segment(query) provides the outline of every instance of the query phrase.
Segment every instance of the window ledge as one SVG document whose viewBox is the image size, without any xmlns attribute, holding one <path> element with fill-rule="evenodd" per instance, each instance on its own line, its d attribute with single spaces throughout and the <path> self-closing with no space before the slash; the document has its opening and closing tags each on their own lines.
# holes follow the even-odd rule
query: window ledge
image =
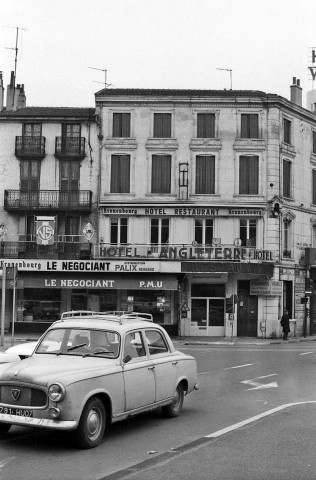
<svg viewBox="0 0 316 480">
<path fill-rule="evenodd" d="M 174 150 L 178 149 L 179 146 L 176 138 L 147 138 L 147 142 L 146 142 L 145 146 L 147 150 L 155 150 L 159 149 Z"/>
<path fill-rule="evenodd" d="M 239 138 L 235 140 L 234 146 L 234 150 L 237 151 L 242 150 L 240 151 L 249 150 L 261 151 L 266 149 L 265 142 L 263 139 L 241 139 Z"/>
<path fill-rule="evenodd" d="M 258 200 L 262 201 L 265 199 L 264 195 L 258 194 L 233 194 L 233 196 L 234 198 L 245 199 L 245 201 L 258 201 Z"/>
<path fill-rule="evenodd" d="M 220 139 L 214 138 L 192 138 L 189 147 L 192 150 L 203 151 L 208 150 L 206 151 L 213 150 L 218 150 L 222 149 L 222 144 Z"/>
<path fill-rule="evenodd" d="M 108 149 L 109 150 L 133 150 L 137 149 L 138 145 L 135 138 L 117 138 L 107 137 L 104 142 L 103 144 L 104 148 Z"/>
<path fill-rule="evenodd" d="M 281 153 L 285 155 L 289 156 L 293 158 L 296 156 L 296 151 L 294 147 L 295 146 L 289 145 L 291 144 L 287 144 L 283 142 L 282 141 L 281 148 Z"/>
</svg>

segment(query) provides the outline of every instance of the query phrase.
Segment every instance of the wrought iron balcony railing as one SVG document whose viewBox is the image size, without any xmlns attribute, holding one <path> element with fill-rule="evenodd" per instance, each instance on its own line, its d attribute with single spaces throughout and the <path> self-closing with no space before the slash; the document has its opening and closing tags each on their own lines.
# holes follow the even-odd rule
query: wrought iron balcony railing
<svg viewBox="0 0 316 480">
<path fill-rule="evenodd" d="M 8 211 L 31 210 L 44 210 L 48 211 L 61 210 L 74 210 L 87 212 L 91 212 L 92 206 L 92 192 L 84 190 L 75 191 L 47 190 L 31 191 L 23 192 L 20 190 L 5 190 L 4 195 L 4 209 Z"/>
<path fill-rule="evenodd" d="M 55 142 L 55 156 L 61 158 L 67 157 L 78 158 L 85 158 L 85 137 L 56 137 Z"/>
<path fill-rule="evenodd" d="M 45 155 L 45 137 L 41 136 L 15 136 L 15 155 L 19 158 L 30 158 L 28 157 L 37 158 L 43 158 Z"/>
<path fill-rule="evenodd" d="M 38 245 L 34 240 L 6 241 L 0 242 L 0 258 L 43 259 L 77 259 L 86 260 L 91 259 L 91 246 L 88 242 L 83 243 L 79 241 L 75 241 L 74 236 L 68 236 L 70 237 L 62 236 L 69 241 L 59 241 L 58 236 L 56 242 L 52 245 Z"/>
</svg>

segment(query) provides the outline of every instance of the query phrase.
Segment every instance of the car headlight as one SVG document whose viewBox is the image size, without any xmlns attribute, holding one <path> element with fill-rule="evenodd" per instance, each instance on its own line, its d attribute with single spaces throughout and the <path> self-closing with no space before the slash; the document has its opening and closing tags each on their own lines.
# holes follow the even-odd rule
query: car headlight
<svg viewBox="0 0 316 480">
<path fill-rule="evenodd" d="M 54 384 L 53 384 L 49 387 L 48 394 L 49 399 L 55 402 L 59 402 L 60 401 L 64 398 L 65 394 L 65 390 L 63 386 L 60 384 L 56 383 Z"/>
</svg>

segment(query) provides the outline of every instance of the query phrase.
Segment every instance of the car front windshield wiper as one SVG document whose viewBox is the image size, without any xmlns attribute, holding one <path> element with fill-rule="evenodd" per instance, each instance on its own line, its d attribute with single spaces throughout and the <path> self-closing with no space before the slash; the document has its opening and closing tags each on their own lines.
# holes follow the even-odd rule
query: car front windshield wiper
<svg viewBox="0 0 316 480">
<path fill-rule="evenodd" d="M 112 351 L 108 351 L 100 350 L 98 351 L 87 353 L 84 354 L 83 357 L 90 356 L 100 355 L 103 354 L 107 356 L 108 354 L 113 355 L 114 355 L 114 352 Z"/>
<path fill-rule="evenodd" d="M 74 346 L 70 346 L 72 347 L 67 348 L 67 352 L 70 351 L 75 350 L 81 347 L 86 346 L 87 346 L 87 343 L 82 343 Z"/>
</svg>

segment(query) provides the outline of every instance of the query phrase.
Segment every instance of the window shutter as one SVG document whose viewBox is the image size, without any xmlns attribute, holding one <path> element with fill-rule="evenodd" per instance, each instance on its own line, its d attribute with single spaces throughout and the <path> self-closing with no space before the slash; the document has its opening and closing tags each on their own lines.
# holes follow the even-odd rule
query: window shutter
<svg viewBox="0 0 316 480">
<path fill-rule="evenodd" d="M 111 160 L 111 180 L 110 193 L 130 193 L 130 155 L 112 155 Z"/>
<path fill-rule="evenodd" d="M 196 194 L 215 194 L 215 156 L 196 156 Z"/>
<path fill-rule="evenodd" d="M 284 160 L 283 163 L 283 195 L 288 198 L 292 197 L 291 196 L 291 162 Z"/>
<path fill-rule="evenodd" d="M 239 194 L 258 194 L 258 188 L 259 158 L 256 156 L 241 156 L 239 160 Z"/>
<path fill-rule="evenodd" d="M 313 179 L 313 204 L 316 205 L 316 171 L 314 168 L 312 177 Z"/>
<path fill-rule="evenodd" d="M 171 155 L 152 155 L 152 193 L 156 193 L 160 194 L 167 193 L 165 194 L 171 193 Z"/>
</svg>

